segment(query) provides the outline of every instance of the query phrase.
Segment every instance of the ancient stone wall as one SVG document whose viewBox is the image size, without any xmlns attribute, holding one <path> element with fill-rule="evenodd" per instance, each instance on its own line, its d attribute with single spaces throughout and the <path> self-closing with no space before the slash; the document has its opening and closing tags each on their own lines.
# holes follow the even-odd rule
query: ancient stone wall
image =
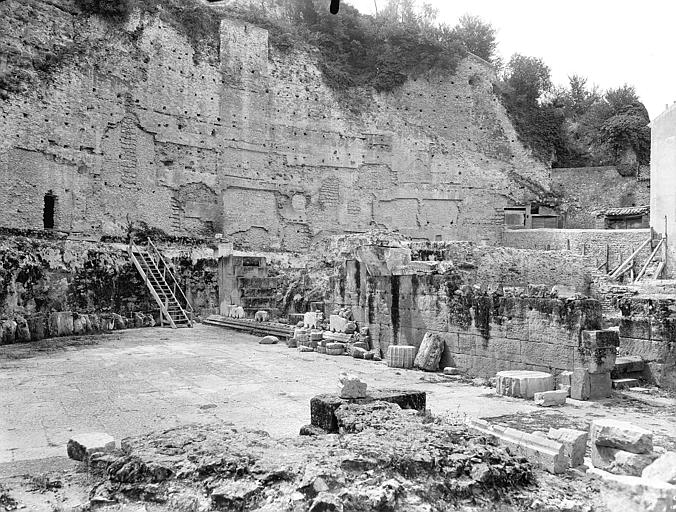
<svg viewBox="0 0 676 512">
<path fill-rule="evenodd" d="M 535 229 L 531 230 L 506 230 L 503 237 L 503 244 L 509 247 L 550 251 L 570 251 L 575 254 L 588 256 L 593 262 L 597 269 L 607 261 L 608 265 L 600 269 L 603 271 L 615 269 L 651 236 L 651 231 L 646 229 L 612 230 L 584 229 Z M 640 270 L 640 265 L 648 259 L 652 250 L 648 244 L 636 257 L 636 271 Z"/>
<path fill-rule="evenodd" d="M 549 188 L 549 172 L 523 149 L 493 90 L 494 70 L 478 58 L 467 57 L 452 76 L 432 76 L 409 81 L 392 94 L 368 93 L 360 113 L 325 85 L 313 53 L 281 53 L 268 45 L 267 31 L 239 21 L 224 20 L 220 32 L 220 55 L 198 57 L 186 39 L 158 19 L 138 12 L 122 31 L 95 17 L 85 18 L 67 0 L 24 3 L 8 0 L 0 5 L 0 42 L 12 50 L 11 66 L 49 52 L 58 57 L 58 66 L 48 76 L 36 71 L 25 91 L 10 94 L 0 107 L 0 226 L 41 229 L 45 220 L 45 196 L 54 197 L 54 228 L 59 231 L 123 235 L 130 223 L 142 221 L 173 235 L 207 236 L 220 231 L 242 248 L 306 251 L 311 242 L 333 233 L 363 231 L 375 226 L 399 230 L 418 239 L 500 239 L 504 206 L 536 200 Z"/>
<path fill-rule="evenodd" d="M 607 167 L 557 168 L 551 170 L 552 188 L 561 198 L 559 210 L 563 217 L 563 227 L 569 229 L 592 229 L 596 227 L 594 212 L 604 208 L 642 206 L 650 204 L 650 180 L 641 175 L 625 177 L 619 174 L 614 166 Z"/>
<path fill-rule="evenodd" d="M 126 245 L 120 244 L 4 235 L 0 241 L 0 318 L 10 318 L 15 314 L 27 316 L 48 314 L 53 311 L 71 311 L 84 314 L 108 312 L 130 317 L 137 312 L 158 316 L 158 309 L 139 274 L 129 259 Z M 160 245 L 160 249 L 174 266 L 176 278 L 199 316 L 218 312 L 218 290 L 217 265 L 211 249 L 171 245 Z"/>
<path fill-rule="evenodd" d="M 498 371 L 513 369 L 527 369 L 557 372 L 572 369 L 581 359 L 579 348 L 581 330 L 601 328 L 601 304 L 594 299 L 568 300 L 543 297 L 513 296 L 481 292 L 462 283 L 458 276 L 439 275 L 366 276 L 360 271 L 358 262 L 353 262 L 344 282 L 337 284 L 334 294 L 357 315 L 357 320 L 368 326 L 374 344 L 384 353 L 390 344 L 419 346 L 426 332 L 437 332 L 446 342 L 440 365 L 458 367 L 471 375 L 492 376 Z"/>
</svg>

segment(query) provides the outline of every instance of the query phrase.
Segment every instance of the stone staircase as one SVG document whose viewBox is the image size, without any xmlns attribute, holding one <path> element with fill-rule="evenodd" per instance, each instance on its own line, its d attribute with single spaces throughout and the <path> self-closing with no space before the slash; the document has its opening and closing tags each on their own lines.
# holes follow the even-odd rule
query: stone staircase
<svg viewBox="0 0 676 512">
<path fill-rule="evenodd" d="M 186 327 L 192 327 L 193 308 L 185 296 L 168 264 L 149 238 L 147 248 L 141 248 L 131 241 L 128 250 L 130 258 L 144 280 L 148 289 L 158 305 L 161 312 L 160 316 L 162 326 L 166 322 L 171 328 Z"/>
<path fill-rule="evenodd" d="M 611 376 L 613 388 L 618 389 L 623 389 L 637 387 L 640 385 L 640 380 L 643 379 L 645 366 L 644 361 L 640 356 L 625 356 L 623 357 L 617 357 L 614 368 L 611 371 Z"/>
</svg>

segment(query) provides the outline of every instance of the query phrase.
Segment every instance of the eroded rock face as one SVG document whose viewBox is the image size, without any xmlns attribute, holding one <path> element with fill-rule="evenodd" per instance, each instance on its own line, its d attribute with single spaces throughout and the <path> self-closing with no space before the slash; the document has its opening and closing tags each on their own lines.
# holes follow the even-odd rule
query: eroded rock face
<svg viewBox="0 0 676 512">
<path fill-rule="evenodd" d="M 430 420 L 414 412 L 402 411 L 396 404 L 374 403 L 366 405 L 350 404 L 341 408 L 340 421 L 343 432 L 350 432 L 339 442 L 335 436 L 323 435 L 281 439 L 272 439 L 264 433 L 230 428 L 222 424 L 196 425 L 186 426 L 125 441 L 125 454 L 112 460 L 100 459 L 103 473 L 92 494 L 99 499 L 143 499 L 160 502 L 180 495 L 209 497 L 211 507 L 226 510 L 347 510 L 361 512 L 380 510 L 399 512 L 418 510 L 454 510 L 461 503 L 489 505 L 501 496 L 515 499 L 521 489 L 533 479 L 530 464 L 511 456 L 503 449 L 488 443 L 482 437 L 472 433 L 463 425 Z"/>
</svg>

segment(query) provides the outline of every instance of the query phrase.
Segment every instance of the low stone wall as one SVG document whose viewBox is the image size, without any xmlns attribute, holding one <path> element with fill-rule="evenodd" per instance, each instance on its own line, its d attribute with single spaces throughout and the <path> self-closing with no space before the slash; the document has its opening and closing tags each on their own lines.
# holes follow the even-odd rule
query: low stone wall
<svg viewBox="0 0 676 512">
<path fill-rule="evenodd" d="M 457 274 L 449 275 L 360 276 L 356 280 L 353 273 L 348 273 L 350 277 L 335 282 L 333 308 L 340 304 L 351 307 L 357 321 L 369 326 L 373 344 L 384 354 L 390 344 L 419 346 L 426 332 L 431 331 L 439 334 L 446 342 L 440 365 L 458 367 L 471 375 L 492 376 L 498 371 L 514 369 L 542 370 L 557 373 L 564 370 L 572 370 L 582 359 L 580 348 L 581 331 L 601 328 L 601 303 L 592 299 L 568 300 L 549 298 L 545 288 L 539 288 L 539 296 L 509 296 L 487 292 L 465 285 Z"/>
<path fill-rule="evenodd" d="M 606 262 L 606 253 L 608 257 L 608 266 L 611 271 L 616 268 L 652 235 L 650 229 L 607 230 L 591 229 L 534 229 L 532 230 L 506 230 L 503 237 L 503 244 L 508 247 L 552 251 L 566 251 L 591 258 L 596 268 Z M 637 257 L 637 265 L 643 262 L 649 257 L 651 250 L 649 246 L 642 250 Z"/>
<path fill-rule="evenodd" d="M 129 259 L 126 244 L 7 235 L 0 237 L 0 321 L 44 315 L 48 316 L 55 311 L 71 311 L 77 314 L 116 314 L 132 319 L 137 312 L 158 318 L 159 310 L 134 266 Z M 210 248 L 160 244 L 160 249 L 173 264 L 176 276 L 197 314 L 205 316 L 218 311 L 218 295 L 217 265 Z"/>
</svg>

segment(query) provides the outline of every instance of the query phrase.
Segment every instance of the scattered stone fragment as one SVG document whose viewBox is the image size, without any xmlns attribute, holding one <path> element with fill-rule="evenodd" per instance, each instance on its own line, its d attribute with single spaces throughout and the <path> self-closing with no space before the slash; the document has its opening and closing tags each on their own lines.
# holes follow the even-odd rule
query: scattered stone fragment
<svg viewBox="0 0 676 512">
<path fill-rule="evenodd" d="M 444 375 L 450 375 L 454 376 L 455 375 L 459 375 L 462 373 L 460 369 L 455 367 L 445 367 L 443 371 Z"/>
<path fill-rule="evenodd" d="M 314 349 L 308 346 L 300 345 L 299 344 L 298 349 L 301 352 L 314 352 Z"/>
<path fill-rule="evenodd" d="M 269 314 L 266 310 L 260 310 L 255 313 L 254 317 L 254 321 L 259 322 L 265 322 L 269 321 Z"/>
<path fill-rule="evenodd" d="M 359 347 L 353 347 L 352 350 L 352 357 L 358 359 L 365 359 L 368 352 L 363 348 Z"/>
<path fill-rule="evenodd" d="M 657 456 L 650 453 L 643 453 L 639 454 L 592 443 L 591 450 L 591 457 L 593 466 L 600 469 L 616 474 L 635 476 L 641 476 L 643 470 L 653 462 Z"/>
<path fill-rule="evenodd" d="M 16 323 L 16 330 L 15 335 L 17 343 L 22 343 L 31 341 L 31 334 L 29 329 L 27 320 L 23 317 L 18 315 L 14 319 Z"/>
<path fill-rule="evenodd" d="M 438 371 L 439 367 L 439 363 L 445 346 L 445 341 L 438 333 L 430 332 L 426 332 L 421 343 L 414 361 L 414 367 L 427 371 Z"/>
<path fill-rule="evenodd" d="M 415 352 L 415 347 L 410 345 L 389 345 L 387 352 L 387 365 L 394 368 L 404 368 L 408 369 L 413 367 Z"/>
<path fill-rule="evenodd" d="M 344 353 L 345 349 L 345 345 L 341 343 L 327 343 L 326 346 L 326 351 L 327 355 L 341 355 Z"/>
<path fill-rule="evenodd" d="M 601 487 L 601 494 L 604 504 L 609 511 L 636 512 L 673 512 L 676 499 L 676 486 L 659 480 L 623 475 L 616 475 L 597 468 L 592 468 L 587 471 L 587 475 L 599 478 L 606 484 Z"/>
<path fill-rule="evenodd" d="M 339 378 L 339 397 L 347 399 L 365 398 L 367 395 L 367 384 L 357 377 L 353 375 L 342 373 Z"/>
<path fill-rule="evenodd" d="M 261 490 L 261 483 L 255 480 L 241 479 L 243 480 L 229 480 L 214 489 L 211 494 L 211 499 L 214 505 L 229 510 L 239 510 L 257 493 Z"/>
<path fill-rule="evenodd" d="M 561 390 L 553 390 L 551 391 L 539 392 L 534 394 L 534 400 L 537 405 L 545 407 L 565 405 L 567 396 L 568 395 L 567 391 Z"/>
<path fill-rule="evenodd" d="M 620 389 L 625 389 L 634 388 L 639 386 L 639 382 L 637 379 L 629 378 L 623 378 L 621 379 L 612 379 L 612 388 L 622 390 Z"/>
<path fill-rule="evenodd" d="M 496 393 L 500 395 L 518 397 L 530 399 L 534 397 L 535 393 L 554 390 L 554 379 L 552 375 L 544 372 L 519 370 L 497 372 L 497 378 Z"/>
<path fill-rule="evenodd" d="M 623 450 L 634 453 L 648 453 L 652 451 L 653 445 L 652 433 L 649 431 L 629 423 L 611 419 L 602 419 L 593 421 L 590 432 L 592 444 Z"/>
<path fill-rule="evenodd" d="M 75 436 L 70 439 L 67 444 L 67 453 L 69 458 L 80 461 L 84 461 L 92 454 L 96 452 L 113 452 L 116 448 L 116 443 L 113 437 L 105 433 L 88 433 Z"/>
<path fill-rule="evenodd" d="M 561 442 L 564 446 L 564 452 L 570 461 L 570 467 L 574 468 L 584 463 L 584 458 L 589 432 L 565 428 L 556 429 L 550 428 L 547 434 L 547 438 Z"/>
<path fill-rule="evenodd" d="M 299 435 L 304 436 L 313 436 L 324 435 L 327 433 L 324 429 L 311 425 L 303 425 L 300 430 Z"/>
<path fill-rule="evenodd" d="M 259 342 L 259 344 L 276 344 L 280 341 L 278 337 L 274 336 L 264 336 Z"/>
<path fill-rule="evenodd" d="M 676 484 L 676 452 L 666 452 L 660 456 L 643 470 L 642 475 L 643 477 L 672 484 Z"/>
</svg>

